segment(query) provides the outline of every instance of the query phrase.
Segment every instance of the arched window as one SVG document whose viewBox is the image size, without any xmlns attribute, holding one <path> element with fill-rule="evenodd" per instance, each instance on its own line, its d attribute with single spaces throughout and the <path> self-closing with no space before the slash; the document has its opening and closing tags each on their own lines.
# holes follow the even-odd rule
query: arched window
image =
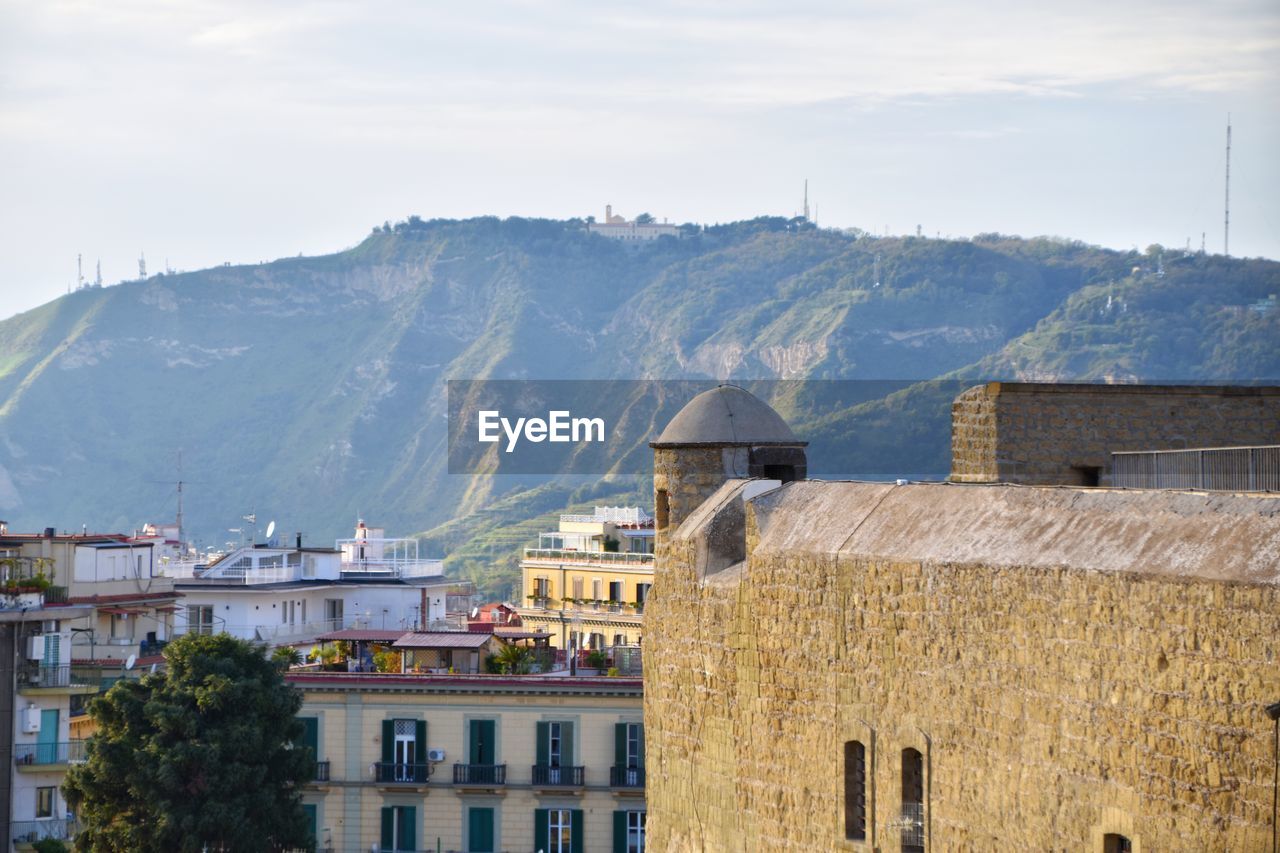
<svg viewBox="0 0 1280 853">
<path fill-rule="evenodd" d="M 1132 842 L 1126 837 L 1117 833 L 1109 833 L 1104 835 L 1103 840 L 1103 849 L 1104 853 L 1132 853 Z"/>
<path fill-rule="evenodd" d="M 844 791 L 845 813 L 845 838 L 852 840 L 866 840 L 867 793 L 866 750 L 860 741 L 849 741 L 844 744 Z"/>
<path fill-rule="evenodd" d="M 923 755 L 915 748 L 907 748 L 902 751 L 902 764 L 901 787 L 902 848 L 903 853 L 924 853 L 924 792 Z"/>
</svg>

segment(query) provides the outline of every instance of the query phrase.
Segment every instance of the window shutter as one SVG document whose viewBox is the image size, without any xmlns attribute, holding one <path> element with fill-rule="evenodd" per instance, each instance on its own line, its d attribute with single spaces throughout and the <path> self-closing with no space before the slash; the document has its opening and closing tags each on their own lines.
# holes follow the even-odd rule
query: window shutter
<svg viewBox="0 0 1280 853">
<path fill-rule="evenodd" d="M 627 821 L 628 813 L 625 811 L 613 811 L 613 853 L 627 853 Z"/>
<path fill-rule="evenodd" d="M 312 749 L 312 758 L 318 758 L 319 753 L 318 748 L 318 718 L 312 717 L 304 717 L 299 719 L 303 726 L 303 733 L 300 741 L 300 745 Z"/>
<path fill-rule="evenodd" d="M 303 808 L 306 815 L 312 839 L 314 840 L 318 839 L 318 821 L 317 806 L 313 804 L 304 804 Z"/>
<path fill-rule="evenodd" d="M 637 763 L 638 768 L 645 768 L 645 734 L 643 724 L 637 724 L 638 732 L 638 739 L 639 753 Z"/>
<path fill-rule="evenodd" d="M 536 725 L 536 763 L 540 766 L 546 766 L 549 762 L 550 723 L 546 722 L 538 722 Z"/>
<path fill-rule="evenodd" d="M 571 853 L 583 853 L 584 819 L 584 811 L 580 809 L 571 810 Z"/>
<path fill-rule="evenodd" d="M 546 809 L 535 809 L 535 829 L 534 850 L 547 850 L 549 847 L 549 811 Z"/>
<path fill-rule="evenodd" d="M 416 851 L 416 807 L 400 807 L 399 845 L 398 850 L 407 851 Z"/>
<path fill-rule="evenodd" d="M 574 726 L 572 722 L 561 722 L 561 766 L 568 767 L 575 766 L 574 755 Z"/>
<path fill-rule="evenodd" d="M 617 723 L 615 726 L 615 754 L 614 765 L 619 768 L 627 766 L 627 723 Z"/>
<path fill-rule="evenodd" d="M 496 722 L 492 720 L 471 720 L 470 725 L 471 746 L 470 753 L 470 763 L 478 765 L 493 765 L 496 761 Z"/>
<path fill-rule="evenodd" d="M 494 809 L 487 807 L 473 807 L 469 809 L 468 846 L 469 853 L 491 853 L 494 849 Z"/>
<path fill-rule="evenodd" d="M 423 720 L 416 721 L 415 732 L 415 749 L 414 762 L 420 764 L 426 762 L 427 740 L 427 722 Z"/>
<path fill-rule="evenodd" d="M 381 810 L 381 846 L 383 850 L 391 850 L 394 843 L 394 809 L 390 807 L 383 807 Z"/>
<path fill-rule="evenodd" d="M 390 764 L 394 759 L 394 720 L 388 719 L 383 721 L 382 726 L 382 762 Z"/>
</svg>

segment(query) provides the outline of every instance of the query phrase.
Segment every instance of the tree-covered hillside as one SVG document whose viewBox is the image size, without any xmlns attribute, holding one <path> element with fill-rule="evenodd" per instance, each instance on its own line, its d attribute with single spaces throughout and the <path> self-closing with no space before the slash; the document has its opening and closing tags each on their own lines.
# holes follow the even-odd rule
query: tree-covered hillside
<svg viewBox="0 0 1280 853">
<path fill-rule="evenodd" d="M 75 293 L 0 323 L 0 514 L 16 529 L 124 529 L 175 514 L 178 451 L 182 451 L 188 529 L 207 546 L 222 545 L 250 512 L 319 543 L 346 534 L 358 513 L 397 534 L 427 530 L 430 547 L 475 575 L 505 560 L 566 506 L 646 498 L 644 477 L 604 479 L 450 475 L 447 468 L 445 380 L 482 378 L 601 379 L 620 378 L 897 380 L 896 384 L 771 385 L 764 392 L 811 442 L 811 470 L 817 475 L 944 476 L 947 462 L 947 405 L 957 382 L 994 378 L 1234 381 L 1280 378 L 1280 311 L 1265 300 L 1280 292 L 1280 263 L 1163 251 L 1121 253 L 1061 240 L 984 236 L 967 241 L 875 237 L 821 230 L 797 220 L 765 219 L 704 228 L 636 247 L 589 234 L 581 222 L 490 218 L 439 222 L 413 219 L 377 229 L 355 248 L 334 255 L 171 275 Z M 641 455 L 658 416 L 632 412 L 626 452 Z"/>
</svg>

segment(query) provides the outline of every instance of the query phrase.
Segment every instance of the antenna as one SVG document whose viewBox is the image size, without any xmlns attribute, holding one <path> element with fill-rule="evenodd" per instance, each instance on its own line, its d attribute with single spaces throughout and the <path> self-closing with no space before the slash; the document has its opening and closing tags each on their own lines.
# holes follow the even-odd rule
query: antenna
<svg viewBox="0 0 1280 853">
<path fill-rule="evenodd" d="M 877 251 L 874 258 L 874 282 L 873 287 L 880 287 L 880 255 Z"/>
<path fill-rule="evenodd" d="M 804 196 L 803 217 L 806 222 L 810 221 L 810 214 L 808 198 L 808 182 L 806 177 L 804 184 Z"/>
<path fill-rule="evenodd" d="M 99 258 L 96 264 L 95 287 L 102 287 L 101 263 Z"/>
<path fill-rule="evenodd" d="M 1230 165 L 1231 143 L 1231 122 L 1229 113 L 1226 134 L 1226 160 L 1224 214 L 1224 256 L 1229 256 L 1229 225 L 1230 187 Z"/>
<path fill-rule="evenodd" d="M 144 253 L 140 252 L 140 256 L 138 264 L 139 272 L 139 279 L 142 280 L 146 278 L 146 265 Z"/>
<path fill-rule="evenodd" d="M 77 289 L 84 287 L 84 279 L 82 269 L 82 255 L 78 253 L 77 256 Z"/>
</svg>

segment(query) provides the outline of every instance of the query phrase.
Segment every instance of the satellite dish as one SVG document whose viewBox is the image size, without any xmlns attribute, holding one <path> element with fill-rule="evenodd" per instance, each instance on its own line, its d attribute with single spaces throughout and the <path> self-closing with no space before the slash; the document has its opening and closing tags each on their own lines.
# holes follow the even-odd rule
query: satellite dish
<svg viewBox="0 0 1280 853">
<path fill-rule="evenodd" d="M 479 613 L 479 608 L 474 606 L 470 614 L 473 619 L 478 617 Z"/>
<path fill-rule="evenodd" d="M 136 661 L 136 654 L 131 654 L 126 661 L 124 667 L 125 670 L 132 670 L 135 665 Z"/>
<path fill-rule="evenodd" d="M 266 539 L 270 541 L 274 533 L 276 524 L 274 520 L 269 523 L 266 532 Z"/>
<path fill-rule="evenodd" d="M 158 664 L 154 663 L 150 665 L 150 674 L 155 674 L 157 670 L 157 665 Z"/>
</svg>

